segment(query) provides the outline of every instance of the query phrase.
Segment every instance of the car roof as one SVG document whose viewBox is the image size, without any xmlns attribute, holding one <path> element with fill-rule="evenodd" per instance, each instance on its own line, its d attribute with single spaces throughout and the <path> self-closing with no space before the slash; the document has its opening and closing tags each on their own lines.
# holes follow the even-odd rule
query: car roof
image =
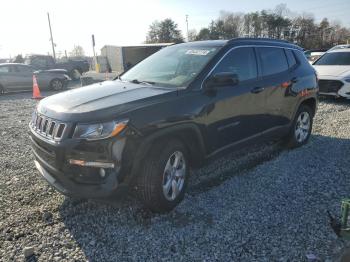
<svg viewBox="0 0 350 262">
<path fill-rule="evenodd" d="M 338 48 L 340 49 L 336 49 L 328 51 L 327 53 L 331 53 L 342 52 L 350 52 L 350 48 Z"/>
<path fill-rule="evenodd" d="M 285 40 L 274 39 L 268 38 L 234 38 L 229 41 L 230 44 L 241 45 L 266 45 L 280 47 L 296 49 L 302 51 L 304 50 L 300 47 L 296 45 Z"/>
</svg>

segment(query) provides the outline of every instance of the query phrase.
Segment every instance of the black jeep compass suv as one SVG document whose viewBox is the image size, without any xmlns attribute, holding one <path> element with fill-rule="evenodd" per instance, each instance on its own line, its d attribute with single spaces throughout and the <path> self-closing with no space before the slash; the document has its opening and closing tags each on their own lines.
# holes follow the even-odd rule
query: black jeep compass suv
<svg viewBox="0 0 350 262">
<path fill-rule="evenodd" d="M 314 70 L 307 61 L 300 47 L 284 41 L 265 39 L 239 39 L 204 41 L 179 44 L 164 48 L 141 62 L 114 80 L 68 91 L 45 98 L 38 105 L 33 115 L 30 125 L 31 137 L 36 167 L 47 181 L 60 192 L 69 196 L 87 198 L 102 198 L 114 196 L 129 189 L 136 193 L 143 203 L 153 211 L 162 212 L 171 210 L 183 199 L 191 167 L 196 167 L 212 156 L 227 149 L 256 142 L 257 140 L 283 138 L 289 147 L 300 146 L 308 142 L 317 105 L 317 78 Z"/>
</svg>

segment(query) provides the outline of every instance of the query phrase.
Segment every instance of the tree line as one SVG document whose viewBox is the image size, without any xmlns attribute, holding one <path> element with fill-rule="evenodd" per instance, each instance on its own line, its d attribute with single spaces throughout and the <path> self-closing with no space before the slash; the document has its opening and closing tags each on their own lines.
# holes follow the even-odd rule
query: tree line
<svg viewBox="0 0 350 262">
<path fill-rule="evenodd" d="M 337 44 L 347 43 L 350 39 L 350 29 L 342 26 L 339 22 L 335 21 L 330 22 L 326 17 L 319 23 L 316 22 L 313 14 L 309 13 L 298 14 L 289 10 L 285 4 L 281 4 L 276 6 L 273 10 L 265 10 L 247 13 L 238 13 L 225 11 L 221 11 L 218 18 L 211 21 L 209 25 L 203 28 L 198 32 L 189 29 L 188 36 L 188 41 L 223 39 L 227 39 L 239 37 L 264 37 L 288 40 L 301 46 L 306 49 L 321 48 L 329 48 Z M 162 21 L 156 21 L 151 24 L 146 39 L 146 43 L 163 43 L 170 42 L 179 43 L 185 40 L 177 24 L 169 18 Z"/>
</svg>

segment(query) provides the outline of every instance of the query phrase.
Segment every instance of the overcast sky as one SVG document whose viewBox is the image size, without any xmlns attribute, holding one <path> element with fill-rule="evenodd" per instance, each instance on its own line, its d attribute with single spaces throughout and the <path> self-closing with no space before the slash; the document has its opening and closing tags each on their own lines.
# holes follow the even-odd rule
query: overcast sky
<svg viewBox="0 0 350 262">
<path fill-rule="evenodd" d="M 87 55 L 92 55 L 91 34 L 95 34 L 97 51 L 106 44 L 117 45 L 138 44 L 144 41 L 150 23 L 155 20 L 159 20 L 170 17 L 177 23 L 185 36 L 185 15 L 189 14 L 189 28 L 199 29 L 208 25 L 211 20 L 218 17 L 220 10 L 236 12 L 248 12 L 266 9 L 272 9 L 280 3 L 286 3 L 289 9 L 296 12 L 312 12 L 318 22 L 324 17 L 341 22 L 345 26 L 350 27 L 350 0 L 295 0 L 291 1 L 271 0 L 260 1 L 256 0 L 218 0 L 214 1 L 196 0 L 139 0 L 100 0 L 96 1 L 70 0 L 2 0 L 0 16 L 0 57 L 10 57 L 20 53 L 24 55 L 32 53 L 46 54 L 51 51 L 49 32 L 46 13 L 50 12 L 54 40 L 56 44 L 56 51 L 71 51 L 74 45 L 82 45 Z"/>
</svg>

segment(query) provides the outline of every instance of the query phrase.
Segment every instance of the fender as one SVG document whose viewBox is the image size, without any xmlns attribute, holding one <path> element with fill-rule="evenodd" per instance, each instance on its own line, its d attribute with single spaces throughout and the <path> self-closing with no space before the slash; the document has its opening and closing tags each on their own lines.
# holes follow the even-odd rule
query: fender
<svg viewBox="0 0 350 262">
<path fill-rule="evenodd" d="M 161 139 L 167 136 L 175 136 L 179 137 L 179 133 L 182 131 L 189 131 L 194 132 L 196 139 L 196 145 L 198 145 L 198 148 L 195 148 L 196 152 L 195 156 L 197 156 L 196 162 L 200 162 L 204 160 L 206 155 L 206 148 L 202 134 L 199 128 L 196 124 L 192 123 L 185 123 L 183 124 L 177 124 L 176 126 L 172 126 L 159 130 L 144 138 L 140 145 L 140 146 L 136 153 L 134 157 L 135 161 L 132 167 L 130 175 L 125 178 L 125 181 L 128 185 L 135 178 L 141 165 L 142 161 L 146 156 L 148 152 L 151 148 L 153 144 L 156 140 Z"/>
<path fill-rule="evenodd" d="M 306 101 L 313 99 L 314 100 L 316 104 L 315 108 L 315 112 L 313 113 L 316 113 L 317 109 L 318 99 L 316 94 L 316 96 L 312 95 L 313 96 L 309 96 L 300 98 L 297 104 L 297 105 L 294 110 L 292 117 L 292 122 L 293 120 L 294 119 L 297 112 L 301 104 L 305 102 Z"/>
</svg>

